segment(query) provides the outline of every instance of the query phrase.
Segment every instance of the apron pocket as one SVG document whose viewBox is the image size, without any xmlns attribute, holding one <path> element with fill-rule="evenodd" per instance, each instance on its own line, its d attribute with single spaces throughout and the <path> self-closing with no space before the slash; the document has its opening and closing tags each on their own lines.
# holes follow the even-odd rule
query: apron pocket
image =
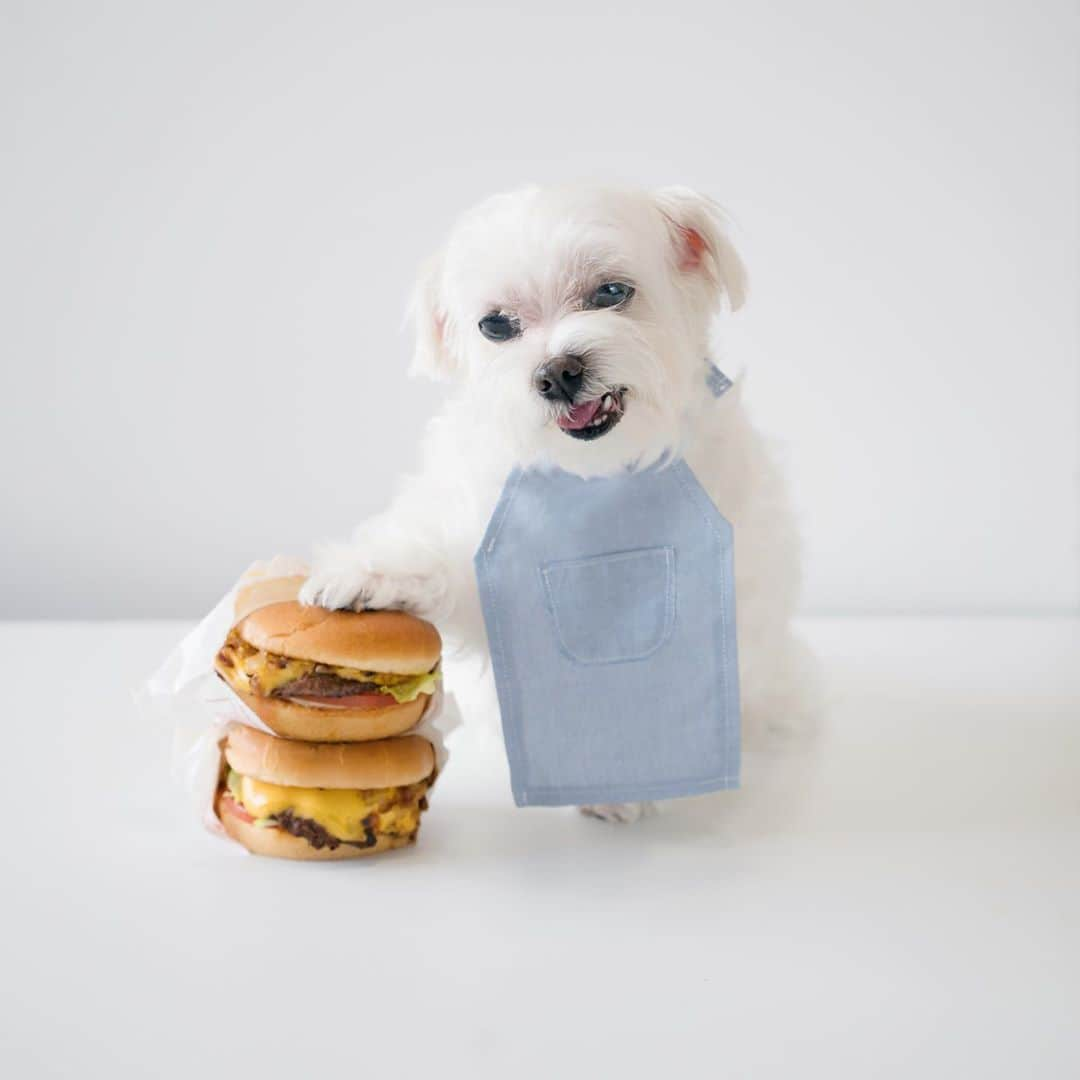
<svg viewBox="0 0 1080 1080">
<path fill-rule="evenodd" d="M 659 649 L 671 635 L 675 618 L 674 548 L 654 547 L 544 564 L 540 568 L 550 614 L 562 652 L 580 664 L 616 663 L 644 659 Z"/>
</svg>

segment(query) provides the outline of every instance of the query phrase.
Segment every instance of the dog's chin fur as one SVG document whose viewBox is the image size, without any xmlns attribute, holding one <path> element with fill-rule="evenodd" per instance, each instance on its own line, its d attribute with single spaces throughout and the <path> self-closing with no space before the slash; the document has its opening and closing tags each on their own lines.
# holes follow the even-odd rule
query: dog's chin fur
<svg viewBox="0 0 1080 1080">
<path fill-rule="evenodd" d="M 509 471 L 516 465 L 553 465 L 586 477 L 653 463 L 673 452 L 682 453 L 735 531 L 740 667 L 745 743 L 751 747 L 802 730 L 811 711 L 811 665 L 789 628 L 800 576 L 795 532 L 782 479 L 765 444 L 747 421 L 739 384 L 720 399 L 709 397 L 704 378 L 713 321 L 721 311 L 742 305 L 745 275 L 715 203 L 683 188 L 648 192 L 587 188 L 529 189 L 491 198 L 462 217 L 443 250 L 424 266 L 413 301 L 417 338 L 413 371 L 454 383 L 454 391 L 426 431 L 423 470 L 406 480 L 388 510 L 358 527 L 351 543 L 321 547 L 302 599 L 332 607 L 403 607 L 436 620 L 452 648 L 482 654 L 487 648 L 471 561 Z M 538 395 L 533 379 L 542 363 L 564 355 L 581 357 L 586 371 L 580 401 L 619 391 L 623 415 L 609 431 L 591 440 L 575 438 L 556 423 L 569 406 L 552 406 Z M 492 310 L 512 313 L 523 331 L 509 342 L 493 343 L 480 334 L 477 322 Z M 636 291 L 620 308 L 590 309 L 587 298 L 606 281 L 626 281 Z"/>
</svg>

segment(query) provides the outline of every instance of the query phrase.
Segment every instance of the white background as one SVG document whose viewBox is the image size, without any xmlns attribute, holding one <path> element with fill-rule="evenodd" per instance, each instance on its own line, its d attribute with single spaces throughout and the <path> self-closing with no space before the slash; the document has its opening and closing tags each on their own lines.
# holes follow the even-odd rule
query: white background
<svg viewBox="0 0 1080 1080">
<path fill-rule="evenodd" d="M 299 864 L 247 856 L 199 828 L 190 805 L 168 783 L 169 731 L 130 707 L 127 690 L 180 636 L 182 623 L 0 624 L 0 654 L 19 676 L 7 686 L 4 767 L 8 827 L 0 855 L 0 1072 L 14 1080 L 399 1080 L 1075 1080 L 1080 1071 L 1076 1016 L 1080 992 L 1080 815 L 1076 796 L 1080 762 L 1080 619 L 840 618 L 801 621 L 835 688 L 818 758 L 743 759 L 744 791 L 674 802 L 632 827 L 607 826 L 566 808 L 514 808 L 501 745 L 468 716 L 413 849 L 340 865 Z M 33 807 L 32 826 L 16 812 Z"/>
<path fill-rule="evenodd" d="M 8 815 L 0 856 L 0 1074 L 16 1076 L 251 1076 L 636 1077 L 1076 1077 L 1078 980 L 1080 620 L 1039 616 L 1080 610 L 1080 426 L 1077 18 L 1075 2 L 542 3 L 0 3 L 0 651 L 8 678 L 3 755 Z M 414 270 L 463 208 L 496 189 L 579 177 L 645 185 L 685 182 L 720 198 L 739 222 L 754 295 L 728 332 L 726 369 L 746 369 L 759 422 L 783 442 L 806 525 L 808 610 L 857 616 L 800 620 L 822 663 L 827 706 L 814 746 L 770 762 L 746 754 L 743 792 L 676 802 L 630 829 L 609 828 L 566 809 L 511 808 L 502 747 L 471 709 L 414 850 L 332 868 L 229 856 L 168 781 L 171 729 L 132 708 L 129 693 L 256 555 L 305 549 L 383 504 L 444 391 L 405 379 L 410 344 L 400 320 Z M 107 617 L 117 621 L 5 623 L 3 617 Z M 961 618 L 876 618 L 893 612 L 960 613 Z"/>
<path fill-rule="evenodd" d="M 0 256 L 2 392 L 0 426 L 0 612 L 7 616 L 192 616 L 204 611 L 252 558 L 342 532 L 385 501 L 443 391 L 405 379 L 409 342 L 400 320 L 414 269 L 464 207 L 493 191 L 527 182 L 590 178 L 637 184 L 690 183 L 722 200 L 738 220 L 754 286 L 751 306 L 731 329 L 727 366 L 748 369 L 759 422 L 786 443 L 808 542 L 807 607 L 813 611 L 1067 612 L 1078 607 L 1078 116 L 1076 3 L 634 3 L 588 4 L 7 3 L 0 5 Z"/>
</svg>

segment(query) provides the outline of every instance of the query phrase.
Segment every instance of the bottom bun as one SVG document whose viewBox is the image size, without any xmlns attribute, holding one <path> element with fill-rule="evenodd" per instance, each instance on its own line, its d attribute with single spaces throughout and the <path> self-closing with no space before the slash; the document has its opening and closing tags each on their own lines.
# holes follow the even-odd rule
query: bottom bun
<svg viewBox="0 0 1080 1080">
<path fill-rule="evenodd" d="M 385 738 L 406 732 L 420 721 L 430 695 L 422 694 L 413 701 L 399 704 L 390 699 L 391 704 L 372 708 L 338 708 L 304 704 L 294 700 L 261 696 L 248 692 L 231 680 L 225 679 L 243 702 L 275 733 L 286 738 L 317 742 L 356 742 Z"/>
<path fill-rule="evenodd" d="M 337 861 L 369 856 L 413 844 L 416 839 L 416 832 L 404 836 L 376 835 L 376 845 L 361 848 L 343 842 L 333 849 L 328 847 L 316 848 L 306 840 L 276 827 L 263 828 L 244 821 L 222 805 L 220 794 L 215 801 L 215 812 L 229 837 L 239 843 L 253 854 L 296 860 L 319 861 Z"/>
</svg>

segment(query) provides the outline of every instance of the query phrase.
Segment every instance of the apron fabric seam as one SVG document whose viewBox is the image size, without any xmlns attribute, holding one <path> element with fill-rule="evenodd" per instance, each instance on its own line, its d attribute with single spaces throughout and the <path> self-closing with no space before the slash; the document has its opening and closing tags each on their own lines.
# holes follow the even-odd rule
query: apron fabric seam
<svg viewBox="0 0 1080 1080">
<path fill-rule="evenodd" d="M 730 546 L 732 561 L 734 557 L 733 527 L 723 516 L 704 490 L 683 459 L 679 461 L 679 479 L 687 494 L 698 508 L 709 528 L 721 545 L 721 556 L 725 546 Z M 724 682 L 722 699 L 723 713 L 722 722 L 721 753 L 735 740 L 732 729 L 731 714 L 738 711 L 730 708 L 730 697 L 732 692 L 729 653 L 730 632 L 725 605 L 720 603 L 721 640 L 720 645 L 721 668 Z M 722 556 L 719 561 L 719 581 L 721 596 L 725 593 L 727 565 Z M 727 525 L 731 535 L 726 535 L 717 526 L 716 517 L 720 517 Z M 731 592 L 734 598 L 734 585 Z M 741 746 L 741 736 L 738 741 Z"/>
<path fill-rule="evenodd" d="M 729 790 L 739 784 L 740 778 L 738 772 L 703 778 L 677 778 L 650 785 L 613 785 L 597 788 L 587 787 L 531 786 L 524 790 L 531 800 L 540 800 L 548 796 L 577 802 L 638 801 L 659 797 L 664 798 L 692 797 L 720 790 Z M 682 795 L 665 795 L 672 788 L 682 788 Z M 556 803 L 550 805 L 566 805 Z"/>
<path fill-rule="evenodd" d="M 485 594 L 488 601 L 487 606 L 491 613 L 493 662 L 496 655 L 505 667 L 506 659 L 499 617 L 495 600 L 493 574 L 488 566 L 488 556 L 492 554 L 501 529 L 508 516 L 510 506 L 516 496 L 523 472 L 516 469 L 511 479 L 511 484 L 503 494 L 496 512 L 499 516 L 490 538 L 486 537 L 479 553 L 480 559 L 488 569 L 485 579 Z M 513 760 L 523 760 L 515 705 L 516 699 L 511 685 L 500 673 L 500 664 L 492 662 L 492 670 L 496 683 L 497 697 L 501 683 L 504 687 L 511 707 L 507 710 L 509 723 L 503 722 L 502 727 L 508 755 Z M 515 789 L 513 782 L 511 786 L 516 802 L 522 805 L 527 803 L 527 791 Z"/>
<path fill-rule="evenodd" d="M 489 553 L 493 550 L 509 511 L 509 507 L 516 495 L 523 473 L 522 469 L 515 469 L 509 479 L 507 487 L 499 501 L 495 511 L 496 519 L 489 525 L 490 537 L 485 535 L 482 545 L 482 550 Z"/>
</svg>

